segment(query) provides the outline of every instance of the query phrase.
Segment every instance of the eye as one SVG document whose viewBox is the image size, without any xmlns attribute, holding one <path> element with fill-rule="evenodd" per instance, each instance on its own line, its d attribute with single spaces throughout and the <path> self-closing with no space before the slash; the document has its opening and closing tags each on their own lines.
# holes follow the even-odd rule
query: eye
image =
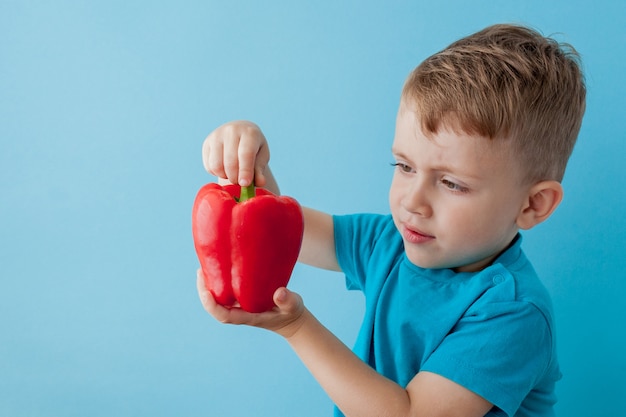
<svg viewBox="0 0 626 417">
<path fill-rule="evenodd" d="M 463 193 L 469 192 L 469 189 L 466 187 L 458 184 L 454 182 L 447 179 L 442 179 L 441 182 L 446 188 L 454 192 L 458 192 Z"/>
<path fill-rule="evenodd" d="M 406 164 L 397 162 L 398 163 L 392 163 L 391 165 L 403 172 L 408 173 L 412 172 L 412 168 Z"/>
</svg>

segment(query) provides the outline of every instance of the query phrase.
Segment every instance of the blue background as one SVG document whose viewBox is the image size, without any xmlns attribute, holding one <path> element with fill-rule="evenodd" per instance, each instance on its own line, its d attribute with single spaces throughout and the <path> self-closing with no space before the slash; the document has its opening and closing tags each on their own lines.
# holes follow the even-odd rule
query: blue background
<svg viewBox="0 0 626 417">
<path fill-rule="evenodd" d="M 567 196 L 553 218 L 525 235 L 525 248 L 553 296 L 559 329 L 559 349 L 564 378 L 558 386 L 561 416 L 625 416 L 626 322 L 625 192 L 626 132 L 623 127 L 626 104 L 626 1 L 308 1 L 74 1 L 0 0 L 0 416 L 321 416 L 330 413 L 331 402 L 281 338 L 257 329 L 219 325 L 201 309 L 195 289 L 196 259 L 190 232 L 190 209 L 198 187 L 214 179 L 203 171 L 200 150 L 205 135 L 224 122 L 239 118 L 257 121 L 270 140 L 273 169 L 284 193 L 298 198 L 302 204 L 334 213 L 364 211 L 387 212 L 390 148 L 400 90 L 407 73 L 422 60 L 458 38 L 497 22 L 524 22 L 575 46 L 583 56 L 588 86 L 588 111 L 564 183 Z M 350 346 L 354 342 L 364 308 L 360 294 L 344 291 L 343 276 L 297 265 L 290 286 L 302 294 L 313 313 Z"/>
</svg>

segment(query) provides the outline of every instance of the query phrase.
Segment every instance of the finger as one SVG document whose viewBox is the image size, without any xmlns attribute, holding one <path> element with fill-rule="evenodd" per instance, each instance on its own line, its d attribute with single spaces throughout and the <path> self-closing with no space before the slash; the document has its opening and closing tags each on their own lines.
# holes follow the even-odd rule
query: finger
<svg viewBox="0 0 626 417">
<path fill-rule="evenodd" d="M 197 271 L 197 289 L 200 300 L 203 306 L 208 313 L 212 306 L 215 302 L 211 294 L 206 288 L 204 280 L 204 276 L 200 267 Z"/>
<path fill-rule="evenodd" d="M 264 180 L 262 172 L 267 164 L 269 159 L 269 154 L 268 147 L 262 143 L 256 135 L 256 131 L 248 131 L 243 134 L 240 141 L 238 150 L 239 166 L 239 184 L 246 187 L 254 182 L 259 186 L 264 184 Z"/>
<path fill-rule="evenodd" d="M 239 165 L 239 180 L 238 184 L 245 187 L 251 184 L 255 179 L 255 170 L 254 170 L 256 154 L 256 149 L 250 145 L 250 143 L 242 140 L 238 151 Z"/>
<path fill-rule="evenodd" d="M 204 141 L 202 150 L 203 162 L 205 169 L 211 174 L 221 178 L 226 178 L 226 173 L 223 164 L 223 144 L 215 139 L 212 133 Z"/>
<path fill-rule="evenodd" d="M 269 148 L 268 146 L 261 146 L 258 150 L 255 162 L 254 169 L 254 175 L 255 185 L 263 187 L 266 183 L 265 170 L 269 162 L 270 157 Z"/>
<path fill-rule="evenodd" d="M 231 313 L 229 309 L 217 304 L 212 294 L 207 289 L 205 285 L 204 276 L 201 269 L 198 269 L 197 274 L 197 288 L 200 299 L 205 310 L 221 323 L 231 323 Z"/>
<path fill-rule="evenodd" d="M 248 313 L 241 309 L 235 306 L 228 308 L 218 304 L 211 293 L 206 287 L 202 270 L 200 267 L 197 271 L 197 289 L 200 300 L 205 310 L 210 314 L 218 321 L 225 324 L 234 324 L 238 325 L 242 324 L 255 325 L 259 322 L 262 322 L 262 319 L 257 317 L 257 314 Z"/>
<path fill-rule="evenodd" d="M 210 173 L 209 155 L 210 157 L 210 136 L 212 135 L 208 135 L 203 142 L 202 147 L 202 157 L 203 165 L 206 171 Z"/>
<path fill-rule="evenodd" d="M 223 168 L 225 172 L 227 179 L 233 184 L 239 184 L 239 167 L 240 163 L 239 159 L 238 150 L 240 139 L 239 137 L 234 137 L 223 144 Z"/>
</svg>

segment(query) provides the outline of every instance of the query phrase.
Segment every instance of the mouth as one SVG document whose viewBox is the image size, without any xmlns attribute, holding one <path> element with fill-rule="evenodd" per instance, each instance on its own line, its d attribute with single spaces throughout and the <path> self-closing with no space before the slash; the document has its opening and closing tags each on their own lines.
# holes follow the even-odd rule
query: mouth
<svg viewBox="0 0 626 417">
<path fill-rule="evenodd" d="M 410 243 L 417 244 L 421 244 L 429 242 L 435 239 L 435 236 L 431 235 L 420 230 L 409 226 L 404 223 L 402 234 L 405 240 Z"/>
</svg>

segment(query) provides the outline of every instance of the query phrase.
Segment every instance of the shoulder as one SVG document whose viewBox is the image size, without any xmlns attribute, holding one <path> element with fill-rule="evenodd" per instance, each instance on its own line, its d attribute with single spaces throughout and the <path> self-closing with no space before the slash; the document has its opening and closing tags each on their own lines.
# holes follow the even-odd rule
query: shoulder
<svg viewBox="0 0 626 417">
<path fill-rule="evenodd" d="M 347 277 L 348 289 L 365 289 L 365 281 L 378 281 L 387 275 L 391 266 L 395 264 L 401 259 L 404 252 L 403 243 L 390 215 L 371 214 L 333 215 L 336 258 L 341 269 Z"/>
<path fill-rule="evenodd" d="M 396 231 L 395 226 L 391 215 L 376 214 L 370 213 L 356 213 L 358 214 L 338 215 L 333 215 L 333 222 L 335 227 L 336 233 L 340 232 L 351 233 L 360 233 L 364 234 L 371 233 L 380 233 L 386 231 Z"/>
<path fill-rule="evenodd" d="M 531 263 L 526 256 L 522 248 L 522 236 L 518 235 L 511 245 L 490 267 L 482 272 L 494 275 L 494 281 L 499 285 L 494 285 L 493 289 L 503 301 L 507 300 L 513 302 L 527 303 L 535 307 L 538 311 L 547 316 L 551 321 L 552 311 L 552 304 L 550 295 Z"/>
<path fill-rule="evenodd" d="M 333 216 L 334 235 L 337 249 L 342 249 L 349 245 L 350 247 L 358 246 L 358 250 L 367 251 L 373 251 L 376 246 L 380 247 L 382 245 L 393 247 L 398 246 L 402 241 L 400 236 L 393 222 L 391 215 L 360 213 L 362 214 L 338 215 Z"/>
<path fill-rule="evenodd" d="M 451 331 L 428 360 L 424 368 L 450 379 L 472 390 L 507 412 L 513 413 L 531 390 L 539 389 L 553 389 L 554 382 L 560 378 L 556 348 L 553 314 L 549 295 L 534 272 L 526 268 L 508 268 L 501 264 L 491 266 L 479 274 L 491 282 L 487 289 L 477 297 L 456 323 Z M 518 369 L 512 374 L 511 369 Z"/>
<path fill-rule="evenodd" d="M 551 324 L 553 313 L 553 309 L 551 297 L 547 289 L 532 265 L 520 247 L 518 259 L 510 265 L 502 264 L 502 268 L 506 270 L 513 286 L 510 289 L 512 297 L 519 302 L 524 302 L 533 305 L 536 309 L 542 313 Z"/>
</svg>

